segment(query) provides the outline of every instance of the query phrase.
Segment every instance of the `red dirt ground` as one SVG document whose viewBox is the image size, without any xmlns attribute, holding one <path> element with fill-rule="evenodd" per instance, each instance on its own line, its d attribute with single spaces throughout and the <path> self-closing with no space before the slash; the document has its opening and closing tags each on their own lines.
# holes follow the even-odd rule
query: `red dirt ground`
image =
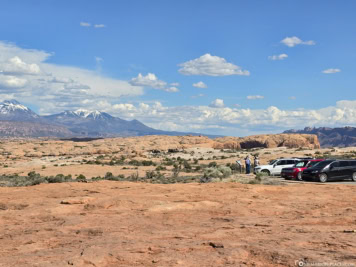
<svg viewBox="0 0 356 267">
<path fill-rule="evenodd" d="M 256 185 L 245 185 L 237 183 L 187 184 L 160 185 L 139 183 L 102 181 L 91 183 L 77 183 L 43 184 L 31 187 L 9 188 L 0 188 L 0 266 L 52 266 L 95 266 L 99 267 L 120 266 L 295 266 L 295 260 L 303 259 L 311 263 L 356 264 L 356 232 L 352 232 L 356 227 L 356 187 L 352 185 L 320 184 L 298 184 L 278 186 Z"/>
</svg>

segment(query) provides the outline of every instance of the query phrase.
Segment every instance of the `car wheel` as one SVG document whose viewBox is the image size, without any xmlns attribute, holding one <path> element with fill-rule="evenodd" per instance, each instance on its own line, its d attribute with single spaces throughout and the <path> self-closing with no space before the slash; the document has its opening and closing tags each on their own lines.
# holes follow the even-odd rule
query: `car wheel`
<svg viewBox="0 0 356 267">
<path fill-rule="evenodd" d="M 322 184 L 323 183 L 327 182 L 328 178 L 327 174 L 323 173 L 319 175 L 319 180 Z"/>
<path fill-rule="evenodd" d="M 303 180 L 302 177 L 302 172 L 299 172 L 297 175 L 297 180 L 302 181 Z"/>
<path fill-rule="evenodd" d="M 264 175 L 270 176 L 270 171 L 266 170 L 262 170 L 261 173 L 266 174 Z"/>
<path fill-rule="evenodd" d="M 356 173 L 355 171 L 352 175 L 352 179 L 355 183 L 356 181 Z"/>
</svg>

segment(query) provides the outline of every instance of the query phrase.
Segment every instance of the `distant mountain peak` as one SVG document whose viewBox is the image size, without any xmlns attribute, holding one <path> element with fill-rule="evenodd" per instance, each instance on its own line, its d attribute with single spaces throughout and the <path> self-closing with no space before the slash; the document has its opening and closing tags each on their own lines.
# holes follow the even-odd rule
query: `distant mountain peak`
<svg viewBox="0 0 356 267">
<path fill-rule="evenodd" d="M 16 110 L 29 111 L 29 108 L 19 103 L 18 101 L 14 100 L 6 100 L 1 103 L 0 104 L 0 109 L 2 114 L 6 114 Z"/>
<path fill-rule="evenodd" d="M 35 113 L 30 109 L 24 105 L 13 99 L 11 100 L 6 100 L 2 102 L 0 102 L 0 120 L 10 120 L 21 121 L 36 120 L 40 118 L 40 116 Z"/>
</svg>

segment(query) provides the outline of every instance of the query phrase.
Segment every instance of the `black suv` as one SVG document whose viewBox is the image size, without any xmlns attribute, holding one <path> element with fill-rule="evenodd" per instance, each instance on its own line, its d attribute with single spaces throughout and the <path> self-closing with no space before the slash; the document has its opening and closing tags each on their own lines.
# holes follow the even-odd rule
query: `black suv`
<svg viewBox="0 0 356 267">
<path fill-rule="evenodd" d="M 334 160 L 330 159 L 328 160 L 322 161 L 312 167 L 307 169 L 303 171 L 302 176 L 303 180 L 317 180 L 323 183 L 330 181 L 349 179 L 351 179 L 356 182 L 356 160 Z"/>
</svg>

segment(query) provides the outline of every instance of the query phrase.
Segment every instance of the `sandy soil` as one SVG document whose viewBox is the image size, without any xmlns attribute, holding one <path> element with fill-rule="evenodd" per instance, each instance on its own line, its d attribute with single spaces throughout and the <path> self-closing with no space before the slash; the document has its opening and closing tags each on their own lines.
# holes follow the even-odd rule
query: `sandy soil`
<svg viewBox="0 0 356 267">
<path fill-rule="evenodd" d="M 306 262 L 356 264 L 356 232 L 350 232 L 356 229 L 355 186 L 328 184 L 307 184 L 276 186 L 246 185 L 232 183 L 158 185 L 139 183 L 102 181 L 91 183 L 78 183 L 44 184 L 23 188 L 0 188 L 0 266 L 96 266 L 100 267 L 115 266 L 295 266 L 295 261 L 303 258 Z"/>
</svg>

